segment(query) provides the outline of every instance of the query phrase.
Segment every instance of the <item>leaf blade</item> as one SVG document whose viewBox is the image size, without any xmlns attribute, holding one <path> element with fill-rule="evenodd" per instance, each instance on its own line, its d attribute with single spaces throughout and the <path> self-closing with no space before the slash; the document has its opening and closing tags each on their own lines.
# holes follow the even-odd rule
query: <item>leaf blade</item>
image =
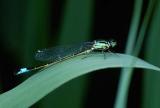
<svg viewBox="0 0 160 108">
<path fill-rule="evenodd" d="M 152 69 L 160 72 L 160 68 L 157 67 L 146 62 L 145 61 L 135 57 L 129 55 L 121 54 L 107 54 L 107 58 L 105 60 L 102 53 L 96 53 L 84 59 L 82 59 L 82 58 L 87 55 L 82 55 L 75 57 L 69 59 L 59 63 L 46 68 L 47 69 L 42 70 L 38 73 L 32 76 L 25 81 L 21 84 L 13 89 L 7 92 L 0 95 L 0 107 L 5 107 L 9 108 L 14 107 L 29 107 L 52 91 L 54 90 L 63 84 L 75 78 L 93 71 L 108 68 L 130 67 L 142 68 L 147 69 Z"/>
</svg>

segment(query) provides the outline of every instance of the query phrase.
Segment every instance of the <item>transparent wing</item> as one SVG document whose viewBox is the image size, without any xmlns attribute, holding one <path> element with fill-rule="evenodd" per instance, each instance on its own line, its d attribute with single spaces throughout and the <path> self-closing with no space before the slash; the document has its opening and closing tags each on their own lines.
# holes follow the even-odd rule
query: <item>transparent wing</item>
<svg viewBox="0 0 160 108">
<path fill-rule="evenodd" d="M 63 46 L 59 46 L 46 49 L 38 50 L 35 55 L 35 59 L 41 61 L 52 61 L 52 62 L 63 58 L 67 56 L 69 56 L 77 54 L 91 48 L 93 44 L 93 42 L 83 42 L 85 43 L 76 44 L 78 45 Z"/>
</svg>

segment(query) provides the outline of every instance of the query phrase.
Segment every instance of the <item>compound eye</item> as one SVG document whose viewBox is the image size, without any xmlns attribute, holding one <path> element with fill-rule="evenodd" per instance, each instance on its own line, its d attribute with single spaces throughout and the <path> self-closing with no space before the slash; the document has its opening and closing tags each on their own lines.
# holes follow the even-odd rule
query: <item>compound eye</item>
<svg viewBox="0 0 160 108">
<path fill-rule="evenodd" d="M 112 47 L 116 46 L 117 44 L 117 42 L 116 41 L 112 39 L 111 41 L 110 39 L 110 43 Z"/>
</svg>

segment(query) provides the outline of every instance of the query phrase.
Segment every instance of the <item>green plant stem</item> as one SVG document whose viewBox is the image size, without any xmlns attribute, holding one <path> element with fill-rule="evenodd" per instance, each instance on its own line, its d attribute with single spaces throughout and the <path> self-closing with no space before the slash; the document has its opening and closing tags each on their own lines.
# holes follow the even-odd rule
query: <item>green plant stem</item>
<svg viewBox="0 0 160 108">
<path fill-rule="evenodd" d="M 127 103 L 128 91 L 130 83 L 132 76 L 133 72 L 132 74 L 132 69 L 123 69 L 121 72 L 120 79 L 119 83 L 118 88 L 116 99 L 114 106 L 114 108 L 126 108 Z M 143 2 L 142 1 L 144 0 L 135 0 L 134 6 L 134 10 L 133 12 L 131 24 L 128 37 L 127 44 L 125 52 L 128 54 L 132 54 L 133 49 L 135 45 L 136 36 L 138 31 L 138 28 L 140 20 L 141 11 Z"/>
</svg>

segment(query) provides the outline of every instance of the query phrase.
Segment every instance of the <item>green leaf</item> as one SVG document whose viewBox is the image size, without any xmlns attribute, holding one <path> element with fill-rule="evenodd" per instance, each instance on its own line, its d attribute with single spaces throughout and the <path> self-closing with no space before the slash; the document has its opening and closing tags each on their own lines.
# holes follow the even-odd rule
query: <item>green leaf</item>
<svg viewBox="0 0 160 108">
<path fill-rule="evenodd" d="M 131 67 L 141 68 L 148 69 L 152 69 L 160 72 L 160 68 L 157 67 L 146 62 L 145 61 L 135 57 L 129 55 L 119 54 L 114 54 L 108 53 L 107 52 L 106 57 L 104 60 L 104 55 L 101 53 L 93 53 L 95 54 L 83 55 L 77 56 L 64 61 L 48 67 L 42 70 L 38 73 L 32 76 L 25 81 L 21 84 L 13 89 L 7 92 L 0 95 L 0 107 L 5 108 L 14 108 L 12 107 L 19 108 L 28 107 L 32 105 L 48 94 L 52 91 L 56 89 L 56 88 L 69 81 L 72 79 L 93 71 L 108 68 Z"/>
</svg>

